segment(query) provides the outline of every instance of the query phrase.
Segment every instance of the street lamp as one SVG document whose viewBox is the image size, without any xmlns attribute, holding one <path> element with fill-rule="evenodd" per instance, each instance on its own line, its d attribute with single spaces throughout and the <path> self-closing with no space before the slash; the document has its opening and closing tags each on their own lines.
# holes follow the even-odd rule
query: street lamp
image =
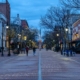
<svg viewBox="0 0 80 80">
<path fill-rule="evenodd" d="M 68 28 L 65 28 L 66 33 L 68 30 Z"/>
<path fill-rule="evenodd" d="M 72 47 L 72 27 L 70 28 L 71 34 L 71 49 Z"/>
<path fill-rule="evenodd" d="M 11 56 L 10 51 L 10 28 L 7 24 L 6 28 L 9 29 L 9 33 L 8 38 L 9 36 L 8 40 L 9 38 L 9 49 L 8 56 Z"/>
<path fill-rule="evenodd" d="M 59 36 L 58 32 L 56 35 Z"/>
<path fill-rule="evenodd" d="M 4 56 L 3 51 L 3 28 L 4 26 L 2 21 L 2 52 L 1 56 Z"/>
<path fill-rule="evenodd" d="M 68 29 L 66 26 L 65 31 L 67 32 L 66 36 L 69 36 L 68 35 Z M 65 39 L 65 49 L 67 45 L 66 46 L 66 41 L 68 41 L 68 39 L 66 39 L 67 38 L 69 37 L 67 37 Z"/>
</svg>

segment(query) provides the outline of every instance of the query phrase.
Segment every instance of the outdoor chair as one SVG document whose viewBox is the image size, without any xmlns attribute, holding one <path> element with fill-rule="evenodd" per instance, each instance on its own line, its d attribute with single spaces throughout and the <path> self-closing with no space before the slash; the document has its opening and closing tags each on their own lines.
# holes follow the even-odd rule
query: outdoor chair
<svg viewBox="0 0 80 80">
<path fill-rule="evenodd" d="M 66 50 L 63 50 L 63 54 L 64 56 L 68 53 L 67 52 Z"/>
</svg>

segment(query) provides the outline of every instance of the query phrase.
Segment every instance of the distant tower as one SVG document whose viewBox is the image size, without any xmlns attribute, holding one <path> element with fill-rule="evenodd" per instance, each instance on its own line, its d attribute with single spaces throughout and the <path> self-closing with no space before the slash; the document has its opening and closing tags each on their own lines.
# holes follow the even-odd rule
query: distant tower
<svg viewBox="0 0 80 80">
<path fill-rule="evenodd" d="M 18 16 L 14 19 L 13 23 L 18 25 L 21 26 L 21 20 L 19 16 L 19 14 L 16 15 Z"/>
<path fill-rule="evenodd" d="M 41 29 L 40 27 L 39 39 L 39 49 L 41 50 L 42 43 L 41 34 Z"/>
</svg>

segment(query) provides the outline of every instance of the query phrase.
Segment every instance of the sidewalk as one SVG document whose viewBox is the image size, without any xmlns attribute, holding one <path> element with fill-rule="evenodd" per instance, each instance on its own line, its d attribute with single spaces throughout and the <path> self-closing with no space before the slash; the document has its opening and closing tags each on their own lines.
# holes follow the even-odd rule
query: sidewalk
<svg viewBox="0 0 80 80">
<path fill-rule="evenodd" d="M 76 61 L 77 56 L 79 60 L 79 58 L 78 55 L 74 56 L 75 57 L 70 57 L 64 56 L 59 53 L 48 50 L 49 51 L 42 50 L 41 53 L 41 64 L 42 76 L 42 80 L 80 80 L 80 64 L 76 62 Z"/>
<path fill-rule="evenodd" d="M 8 57 L 8 55 L 9 51 L 7 50 L 5 51 L 3 51 L 3 56 L 1 56 L 2 52 L 0 52 L 0 57 Z M 12 50 L 10 50 L 10 56 L 16 56 L 20 54 L 24 54 L 24 52 L 21 53 L 21 52 L 18 54 L 14 54 Z M 29 53 L 32 53 L 32 50 L 29 50 Z M 25 53 L 26 55 L 26 50 Z"/>
<path fill-rule="evenodd" d="M 5 51 L 3 51 L 3 56 L 1 56 L 2 52 L 0 52 L 0 57 L 8 57 L 8 55 L 9 51 L 7 50 Z M 11 49 L 10 51 L 10 56 L 14 56 L 13 52 L 12 51 Z"/>
<path fill-rule="evenodd" d="M 16 56 L 9 57 L 5 57 L 4 59 L 4 57 L 0 58 L 0 62 L 1 60 L 0 65 L 0 80 L 38 80 L 38 61 L 39 59 L 38 52 L 37 50 L 35 57 L 33 54 L 32 50 L 30 50 L 29 53 L 28 57 L 27 55 L 23 53 Z"/>
<path fill-rule="evenodd" d="M 23 53 L 16 56 L 8 57 L 3 57 L 1 58 L 0 56 L 0 80 L 79 80 L 80 78 L 80 63 L 76 62 L 77 57 L 79 59 L 78 55 L 71 57 L 64 56 L 62 55 L 58 52 L 59 53 L 49 50 L 47 51 L 43 49 L 42 50 L 38 50 L 37 49 L 36 54 L 34 57 L 33 52 L 32 50 L 29 51 L 29 55 L 27 57 L 27 55 Z"/>
</svg>

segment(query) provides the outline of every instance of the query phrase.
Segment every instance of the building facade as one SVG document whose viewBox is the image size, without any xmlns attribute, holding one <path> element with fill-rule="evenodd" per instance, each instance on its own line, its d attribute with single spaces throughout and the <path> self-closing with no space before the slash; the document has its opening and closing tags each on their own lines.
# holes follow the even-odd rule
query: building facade
<svg viewBox="0 0 80 80">
<path fill-rule="evenodd" d="M 7 23 L 10 24 L 10 5 L 8 1 L 8 0 L 3 1 L 5 2 L 0 2 L 0 12 L 5 15 L 6 19 L 7 19 Z"/>
<path fill-rule="evenodd" d="M 73 28 L 72 32 L 73 34 L 72 35 L 72 39 L 73 41 L 80 40 L 80 19 L 78 20 L 72 25 L 72 30 Z"/>
<path fill-rule="evenodd" d="M 24 28 L 28 29 L 29 25 L 28 27 L 28 24 L 26 20 L 21 20 L 21 24 L 22 28 Z"/>
<path fill-rule="evenodd" d="M 0 47 L 4 47 L 5 50 L 6 46 L 6 24 L 7 20 L 5 16 L 3 16 L 5 15 L 0 13 Z"/>
<path fill-rule="evenodd" d="M 72 45 L 75 49 L 75 53 L 76 52 L 80 53 L 80 19 L 76 21 L 72 26 Z"/>
</svg>

